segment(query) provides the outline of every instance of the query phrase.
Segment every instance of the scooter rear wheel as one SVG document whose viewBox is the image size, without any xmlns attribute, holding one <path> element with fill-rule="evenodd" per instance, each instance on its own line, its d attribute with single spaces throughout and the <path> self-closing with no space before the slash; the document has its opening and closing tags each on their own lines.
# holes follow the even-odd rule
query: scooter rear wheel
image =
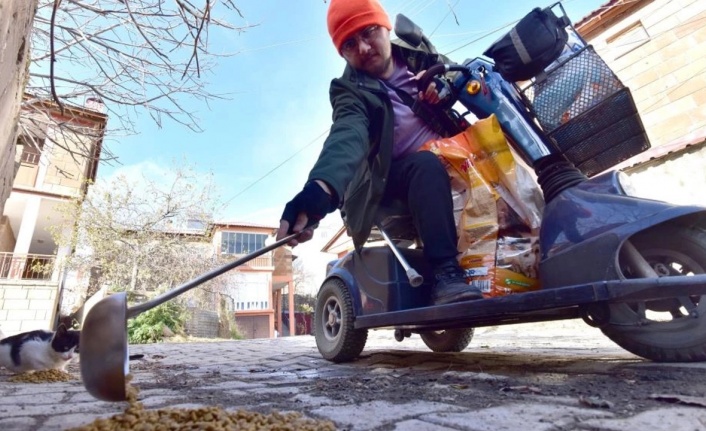
<svg viewBox="0 0 706 431">
<path fill-rule="evenodd" d="M 474 328 L 461 328 L 459 329 L 450 329 L 438 331 L 426 331 L 419 334 L 422 340 L 427 347 L 434 352 L 442 353 L 449 352 L 461 352 L 469 345 L 474 334 Z"/>
<path fill-rule="evenodd" d="M 687 362 L 706 361 L 706 296 L 684 296 L 655 301 L 647 301 L 610 305 L 610 323 L 601 328 L 602 332 L 621 347 L 641 357 L 660 362 Z M 634 237 L 630 241 L 654 270 L 661 276 L 700 274 L 706 273 L 706 234 L 703 230 L 666 225 Z M 629 267 L 622 267 L 623 271 L 627 277 L 631 276 Z"/>
<path fill-rule="evenodd" d="M 357 358 L 364 348 L 367 339 L 368 331 L 354 328 L 355 315 L 350 291 L 343 281 L 333 278 L 325 281 L 318 292 L 314 318 L 314 330 L 317 347 L 323 358 L 335 362 L 346 362 Z"/>
</svg>

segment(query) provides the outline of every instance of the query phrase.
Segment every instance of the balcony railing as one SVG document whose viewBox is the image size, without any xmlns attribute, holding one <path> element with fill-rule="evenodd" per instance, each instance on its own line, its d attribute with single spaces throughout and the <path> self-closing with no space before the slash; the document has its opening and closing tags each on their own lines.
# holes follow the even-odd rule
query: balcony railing
<svg viewBox="0 0 706 431">
<path fill-rule="evenodd" d="M 256 257 L 244 265 L 248 266 L 254 269 L 271 269 L 274 265 L 273 256 L 270 254 L 264 254 L 266 255 Z M 246 256 L 246 254 L 221 254 L 220 259 L 227 261 L 239 259 Z"/>
<path fill-rule="evenodd" d="M 51 280 L 56 256 L 52 255 L 26 254 L 17 254 L 5 252 L 0 252 L 0 279 L 31 280 Z"/>
</svg>

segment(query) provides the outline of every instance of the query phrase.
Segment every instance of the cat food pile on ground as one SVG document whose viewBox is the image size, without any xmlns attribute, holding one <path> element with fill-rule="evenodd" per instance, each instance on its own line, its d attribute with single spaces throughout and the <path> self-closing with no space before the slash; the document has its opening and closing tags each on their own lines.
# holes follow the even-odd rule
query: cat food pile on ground
<svg viewBox="0 0 706 431">
<path fill-rule="evenodd" d="M 64 382 L 69 381 L 74 379 L 74 376 L 61 370 L 55 369 L 49 369 L 47 370 L 42 370 L 14 375 L 8 378 L 8 381 L 18 383 L 41 383 Z"/>
<path fill-rule="evenodd" d="M 249 430 L 256 431 L 336 431 L 333 423 L 329 421 L 322 421 L 304 418 L 299 413 L 273 413 L 265 415 L 260 413 L 241 410 L 228 412 L 219 407 L 204 407 L 191 409 L 169 408 L 154 410 L 146 410 L 142 404 L 137 401 L 138 389 L 130 384 L 128 375 L 126 391 L 129 404 L 124 413 L 113 416 L 107 419 L 98 419 L 90 424 L 68 431 L 111 431 L 134 430 L 148 431 L 165 430 L 198 430 L 231 431 Z"/>
</svg>

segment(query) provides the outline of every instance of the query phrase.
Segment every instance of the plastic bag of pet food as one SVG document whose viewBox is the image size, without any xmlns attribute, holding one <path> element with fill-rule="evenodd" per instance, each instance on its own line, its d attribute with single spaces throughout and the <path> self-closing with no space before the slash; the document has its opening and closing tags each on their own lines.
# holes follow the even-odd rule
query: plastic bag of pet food
<svg viewBox="0 0 706 431">
<path fill-rule="evenodd" d="M 536 184 L 524 166 L 516 162 L 495 116 L 474 123 L 463 132 L 453 137 L 429 141 L 421 148 L 436 153 L 445 164 L 451 178 L 455 202 L 461 202 L 455 215 L 459 240 L 460 264 L 465 269 L 471 284 L 480 287 L 487 297 L 496 296 L 539 288 L 537 273 L 538 255 L 538 231 L 541 218 L 542 200 Z"/>
</svg>

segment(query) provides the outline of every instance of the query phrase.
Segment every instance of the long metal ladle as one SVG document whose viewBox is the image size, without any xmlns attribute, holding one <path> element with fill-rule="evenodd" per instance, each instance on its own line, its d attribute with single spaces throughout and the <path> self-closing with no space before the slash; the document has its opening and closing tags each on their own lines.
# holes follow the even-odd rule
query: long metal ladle
<svg viewBox="0 0 706 431">
<path fill-rule="evenodd" d="M 129 363 L 127 341 L 127 319 L 134 317 L 232 269 L 285 244 L 298 236 L 300 233 L 294 233 L 270 245 L 234 261 L 212 270 L 192 280 L 141 304 L 127 308 L 126 292 L 113 294 L 99 301 L 91 308 L 84 321 L 80 336 L 80 367 L 82 380 L 87 391 L 96 398 L 106 401 L 123 401 L 127 400 L 126 377 L 129 372 Z"/>
</svg>

